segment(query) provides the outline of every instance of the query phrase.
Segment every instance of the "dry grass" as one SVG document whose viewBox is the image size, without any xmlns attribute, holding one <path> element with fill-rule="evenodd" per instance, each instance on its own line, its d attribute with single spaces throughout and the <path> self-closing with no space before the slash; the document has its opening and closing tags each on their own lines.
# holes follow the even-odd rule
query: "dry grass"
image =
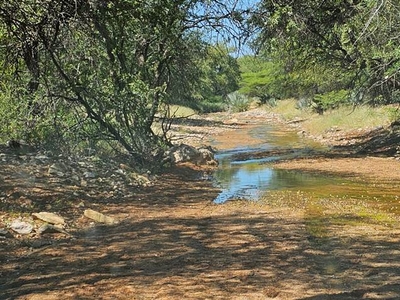
<svg viewBox="0 0 400 300">
<path fill-rule="evenodd" d="M 388 107 L 370 107 L 366 106 L 352 107 L 341 107 L 335 110 L 328 111 L 321 115 L 309 111 L 311 110 L 301 110 L 297 108 L 297 103 L 295 99 L 284 100 L 279 101 L 277 106 L 272 109 L 272 112 L 279 114 L 287 121 L 298 119 L 305 120 L 302 125 L 305 130 L 314 135 L 318 135 L 328 131 L 329 129 L 336 128 L 342 130 L 353 130 L 361 128 L 370 129 L 380 126 L 385 126 L 389 125 L 393 118 L 392 110 Z"/>
<path fill-rule="evenodd" d="M 171 105 L 169 108 L 169 114 L 172 116 L 180 118 L 183 117 L 187 117 L 197 114 L 195 113 L 197 112 L 190 108 L 185 106 L 175 105 Z"/>
<path fill-rule="evenodd" d="M 287 100 L 283 100 L 277 101 L 277 105 L 270 109 L 274 113 L 275 113 L 279 115 L 283 118 L 288 121 L 300 118 L 302 119 L 311 117 L 313 115 L 310 111 L 306 110 L 302 110 L 298 109 L 297 104 L 297 100 L 293 99 L 285 99 Z"/>
<path fill-rule="evenodd" d="M 332 128 L 337 128 L 343 130 L 366 129 L 371 129 L 380 126 L 386 126 L 390 124 L 390 117 L 387 107 L 381 107 L 375 108 L 364 106 L 354 108 L 350 107 L 344 107 L 328 112 L 323 115 L 315 115 L 304 123 L 304 128 L 312 134 L 320 134 L 327 131 Z"/>
</svg>

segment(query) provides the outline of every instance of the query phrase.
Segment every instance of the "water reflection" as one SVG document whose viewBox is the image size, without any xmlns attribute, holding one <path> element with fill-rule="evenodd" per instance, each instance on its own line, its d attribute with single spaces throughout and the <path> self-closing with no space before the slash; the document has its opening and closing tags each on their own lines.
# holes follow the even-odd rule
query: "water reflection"
<svg viewBox="0 0 400 300">
<path fill-rule="evenodd" d="M 215 174 L 215 178 L 218 186 L 222 188 L 222 191 L 214 201 L 217 203 L 222 203 L 230 199 L 237 198 L 253 200 L 258 200 L 260 195 L 260 189 L 267 187 L 274 172 L 268 168 L 260 168 L 258 164 L 254 164 L 233 165 L 229 168 L 227 167 L 219 169 Z"/>
<path fill-rule="evenodd" d="M 362 210 L 358 210 L 359 216 L 373 217 L 376 221 L 383 216 L 378 212 L 383 211 L 400 216 L 400 182 L 379 180 L 358 180 L 344 176 L 332 176 L 296 171 L 272 169 L 269 162 L 279 159 L 305 155 L 309 149 L 320 150 L 320 148 L 311 142 L 291 132 L 281 131 L 268 126 L 252 129 L 249 134 L 260 140 L 260 144 L 255 146 L 243 146 L 218 153 L 216 157 L 220 164 L 214 175 L 215 183 L 222 191 L 214 201 L 216 203 L 223 203 L 230 200 L 243 199 L 253 201 L 270 199 L 273 203 L 274 199 L 281 201 L 282 197 L 276 195 L 284 195 L 283 199 L 287 200 L 287 206 L 293 199 L 297 204 L 307 201 L 307 207 L 311 208 L 311 212 L 315 215 L 315 209 L 321 206 L 320 199 L 324 199 L 323 203 L 329 203 L 345 211 L 350 207 L 362 206 Z M 275 196 L 271 198 L 265 197 L 268 191 L 276 191 L 269 194 Z M 289 196 L 294 194 L 300 198 Z"/>
<path fill-rule="evenodd" d="M 236 164 L 234 161 L 230 165 L 225 161 L 222 167 L 215 173 L 214 177 L 217 185 L 223 190 L 213 202 L 220 203 L 233 199 L 243 199 L 256 201 L 261 198 L 265 191 L 270 190 L 293 189 L 311 187 L 321 187 L 325 185 L 340 184 L 344 183 L 341 179 L 295 171 L 273 169 L 262 163 L 256 162 Z"/>
<path fill-rule="evenodd" d="M 310 141 L 300 137 L 296 133 L 289 131 L 282 131 L 270 126 L 257 127 L 250 131 L 251 136 L 260 140 L 260 145 L 249 147 L 239 147 L 218 153 L 216 157 L 219 162 L 219 167 L 214 176 L 216 185 L 223 190 L 214 201 L 216 203 L 222 203 L 231 199 L 238 199 L 259 200 L 266 190 L 270 190 L 306 186 L 311 184 L 320 185 L 328 180 L 320 176 L 314 176 L 298 172 L 282 170 L 275 170 L 270 167 L 266 163 L 279 159 L 302 155 L 304 149 L 316 148 L 317 146 Z M 292 149 L 292 151 L 274 151 L 274 149 Z M 272 155 L 259 156 L 258 154 L 264 152 Z"/>
</svg>

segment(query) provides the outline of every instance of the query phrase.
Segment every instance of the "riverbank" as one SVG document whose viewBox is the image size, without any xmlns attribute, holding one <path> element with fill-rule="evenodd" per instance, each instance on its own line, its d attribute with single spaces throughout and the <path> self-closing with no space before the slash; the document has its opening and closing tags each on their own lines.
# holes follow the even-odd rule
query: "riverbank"
<svg viewBox="0 0 400 300">
<path fill-rule="evenodd" d="M 288 114 L 296 105 L 290 100 L 282 104 L 283 108 L 278 108 L 272 111 L 282 112 L 280 119 L 301 135 L 314 140 L 328 147 L 328 151 L 319 155 L 288 161 L 278 161 L 274 167 L 284 169 L 341 174 L 345 176 L 357 177 L 372 180 L 377 179 L 400 180 L 400 126 L 395 122 L 391 122 L 390 116 L 396 108 L 392 107 L 384 108 L 344 108 L 339 111 L 330 112 L 326 117 L 314 114 L 300 113 L 298 115 Z"/>
<path fill-rule="evenodd" d="M 49 172 L 51 168 L 32 164 L 17 157 L 15 161 L 2 160 L 0 171 L 1 182 L 0 245 L 0 284 L 2 288 L 0 299 L 268 299 L 395 299 L 400 297 L 400 268 L 396 267 L 400 259 L 400 227 L 398 221 L 389 214 L 390 208 L 370 195 L 365 199 L 349 195 L 338 197 L 335 193 L 321 197 L 301 191 L 287 191 L 271 193 L 261 202 L 233 201 L 218 206 L 211 201 L 220 193 L 203 174 L 210 170 L 189 164 L 182 164 L 151 180 L 147 185 L 135 186 L 129 175 L 129 170 L 123 165 L 106 176 L 91 177 L 91 166 L 100 162 L 83 162 L 77 165 L 87 177 L 79 182 Z M 210 144 L 219 149 L 228 149 L 242 143 L 249 145 L 260 142 L 243 133 L 252 127 L 270 122 L 281 125 L 282 130 L 293 130 L 277 115 L 260 108 L 234 115 L 225 113 L 196 116 L 173 125 L 174 141 L 195 145 Z M 353 161 L 352 171 L 358 171 L 363 166 L 375 177 L 387 170 L 381 161 L 386 160 L 394 166 L 399 162 L 392 158 L 355 158 L 348 153 L 341 156 L 313 157 L 307 159 L 333 162 L 325 171 L 330 173 L 335 160 L 339 173 Z M 61 215 L 64 219 L 63 232 L 56 231 L 37 232 L 42 223 L 30 214 L 44 210 Z M 35 230 L 30 234 L 16 234 L 9 229 L 12 218 L 33 224 Z M 83 214 L 88 208 L 97 211 L 115 220 L 107 224 L 89 219 Z M 289 165 L 304 162 L 302 167 L 318 165 L 303 159 L 283 162 Z"/>
<path fill-rule="evenodd" d="M 184 133 L 189 133 L 182 141 L 193 145 L 211 144 L 219 150 L 230 149 L 245 144 L 250 146 L 259 143 L 260 139 L 255 139 L 240 129 L 252 128 L 261 124 L 274 124 L 280 127 L 282 131 L 292 131 L 325 147 L 325 151 L 308 152 L 303 157 L 287 160 L 280 160 L 274 163 L 275 168 L 338 174 L 344 176 L 361 177 L 372 180 L 377 178 L 400 181 L 400 125 L 390 124 L 385 117 L 380 126 L 377 120 L 370 122 L 368 127 L 351 128 L 347 130 L 335 126 L 322 131 L 308 131 L 308 125 L 313 122 L 308 117 L 308 124 L 303 125 L 305 120 L 296 115 L 289 117 L 281 115 L 266 107 L 261 107 L 244 112 L 232 114 L 228 113 L 218 113 L 206 115 L 204 120 L 218 122 L 209 127 L 205 123 L 200 127 L 189 127 Z M 264 155 L 270 155 L 267 151 Z M 198 134 L 193 135 L 193 131 Z M 320 118 L 318 115 L 313 117 Z"/>
<path fill-rule="evenodd" d="M 276 107 L 269 108 L 270 112 L 277 114 L 284 123 L 293 128 L 300 134 L 319 142 L 330 147 L 333 152 L 338 152 L 355 156 L 365 156 L 369 155 L 376 156 L 394 157 L 398 156 L 398 146 L 400 142 L 400 127 L 397 121 L 398 115 L 398 107 L 390 105 L 379 107 L 358 106 L 356 107 L 341 107 L 335 110 L 325 112 L 324 115 L 313 113 L 308 110 L 301 110 L 296 108 L 297 104 L 296 100 L 283 100 L 278 103 Z"/>
</svg>

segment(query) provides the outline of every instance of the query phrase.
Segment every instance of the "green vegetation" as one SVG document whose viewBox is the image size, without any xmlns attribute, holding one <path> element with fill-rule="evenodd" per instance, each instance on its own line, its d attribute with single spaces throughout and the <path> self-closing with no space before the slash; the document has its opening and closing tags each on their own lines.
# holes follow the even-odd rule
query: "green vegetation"
<svg viewBox="0 0 400 300">
<path fill-rule="evenodd" d="M 233 112 L 241 112 L 245 111 L 249 109 L 251 100 L 246 96 L 238 92 L 235 92 L 228 95 L 227 94 L 227 99 L 226 103 L 228 107 L 228 111 L 229 110 Z"/>
<path fill-rule="evenodd" d="M 286 72 L 283 65 L 280 62 L 260 56 L 253 57 L 251 56 L 245 56 L 238 59 L 242 76 L 242 80 L 240 82 L 240 92 L 251 97 L 257 97 L 263 105 L 264 104 L 275 105 L 276 100 L 289 98 L 292 97 L 299 97 L 301 81 L 296 74 Z"/>
<path fill-rule="evenodd" d="M 231 56 L 227 47 L 222 45 L 214 45 L 216 46 L 206 45 L 194 60 L 194 69 L 191 73 L 190 77 L 197 76 L 192 82 L 190 88 L 182 92 L 178 92 L 171 101 L 176 104 L 181 104 L 192 108 L 199 112 L 210 112 L 221 111 L 225 108 L 227 95 L 237 90 L 240 78 L 239 66 L 236 59 Z"/>
<path fill-rule="evenodd" d="M 400 37 L 397 33 L 400 23 L 398 7 L 393 1 L 349 0 L 343 1 L 329 0 L 317 5 L 312 1 L 261 0 L 255 8 L 247 9 L 233 1 L 148 1 L 120 0 L 107 3 L 103 1 L 86 1 L 70 2 L 51 0 L 13 0 L 0 5 L 0 60 L 2 67 L 0 82 L 0 143 L 10 139 L 23 139 L 30 143 L 76 152 L 88 147 L 128 154 L 137 165 L 159 166 L 166 149 L 171 145 L 167 132 L 170 127 L 170 118 L 181 113 L 171 111 L 171 105 L 181 105 L 199 112 L 209 112 L 221 110 L 242 111 L 250 107 L 250 99 L 273 107 L 283 99 L 294 98 L 299 99 L 291 114 L 299 114 L 298 108 L 333 118 L 333 108 L 346 117 L 347 108 L 367 104 L 375 107 L 400 103 L 400 83 L 398 74 L 400 69 Z M 250 34 L 257 37 L 251 42 L 258 55 L 245 55 L 237 59 L 232 56 L 231 40 Z M 398 110 L 392 108 L 391 121 L 400 119 Z M 218 39 L 214 38 L 213 33 L 218 33 Z M 357 110 L 351 114 L 354 120 Z"/>
<path fill-rule="evenodd" d="M 259 97 L 263 102 L 274 104 L 276 99 L 299 98 L 303 107 L 311 107 L 320 114 L 343 105 L 368 104 L 373 106 L 400 103 L 400 84 L 398 77 L 400 66 L 400 39 L 397 33 L 400 22 L 397 4 L 392 1 L 340 1 L 330 0 L 316 5 L 316 1 L 279 1 L 261 0 L 251 21 L 252 25 L 260 30 L 254 43 L 258 55 L 254 57 L 244 57 L 239 60 L 243 78 L 240 85 L 242 93 Z"/>
<path fill-rule="evenodd" d="M 13 137 L 64 151 L 75 151 L 95 147 L 129 154 L 135 165 L 158 166 L 170 144 L 166 133 L 170 126 L 169 118 L 179 112 L 170 112 L 172 104 L 181 104 L 202 110 L 210 110 L 221 106 L 227 95 L 238 88 L 239 68 L 226 46 L 208 43 L 205 38 L 207 31 L 224 22 L 224 27 L 220 29 L 221 41 L 234 21 L 229 18 L 245 14 L 229 1 L 225 3 L 210 1 L 143 1 L 86 1 L 70 2 L 51 0 L 12 1 L 0 5 L 0 60 L 3 72 L 0 78 L 0 99 L 1 143 Z"/>
<path fill-rule="evenodd" d="M 192 116 L 196 114 L 196 111 L 188 107 L 177 105 L 169 105 L 169 107 L 167 108 L 169 116 L 171 117 L 184 118 Z"/>
<path fill-rule="evenodd" d="M 345 90 L 335 90 L 328 92 L 314 95 L 311 106 L 317 113 L 322 114 L 326 111 L 330 109 L 334 109 L 339 107 L 341 104 L 345 104 L 348 103 L 348 96 L 349 92 Z"/>
<path fill-rule="evenodd" d="M 303 109 L 298 107 L 298 101 L 295 99 L 287 99 L 279 101 L 278 101 L 274 107 L 270 108 L 271 111 L 278 114 L 283 118 L 288 121 L 294 120 L 297 119 L 307 119 L 313 115 L 313 114 L 309 108 Z"/>
</svg>

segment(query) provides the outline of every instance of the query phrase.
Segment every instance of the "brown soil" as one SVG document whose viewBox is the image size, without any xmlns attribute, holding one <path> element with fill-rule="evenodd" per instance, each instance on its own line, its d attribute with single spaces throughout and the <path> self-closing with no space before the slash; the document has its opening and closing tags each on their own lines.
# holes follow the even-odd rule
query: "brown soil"
<svg viewBox="0 0 400 300">
<path fill-rule="evenodd" d="M 283 161 L 276 163 L 275 167 L 280 168 L 307 171 L 314 171 L 326 173 L 335 173 L 355 177 L 359 177 L 372 180 L 380 179 L 400 181 L 400 161 L 395 159 L 392 157 L 375 157 L 331 158 L 326 158 L 307 158 L 290 161 Z"/>
<path fill-rule="evenodd" d="M 272 206 L 260 203 L 238 202 L 216 205 L 211 202 L 219 192 L 210 181 L 200 179 L 210 170 L 187 164 L 172 168 L 147 187 L 125 186 L 122 193 L 113 193 L 99 183 L 78 186 L 37 175 L 34 183 L 26 181 L 26 175 L 35 172 L 34 167 L 21 164 L 17 167 L 3 160 L 0 167 L 0 183 L 1 197 L 0 228 L 7 228 L 10 220 L 16 217 L 28 218 L 31 212 L 50 210 L 66 218 L 69 236 L 62 233 L 22 236 L 11 233 L 0 238 L 0 299 L 400 299 L 400 226 L 396 223 L 372 222 L 356 222 L 356 216 L 346 215 L 352 225 L 332 222 L 323 226 L 327 231 L 321 235 L 309 230 L 314 223 L 302 208 Z M 175 125 L 181 141 L 196 144 L 213 142 L 219 148 L 228 148 L 236 145 L 256 143 L 239 129 L 250 128 L 256 124 L 279 120 L 259 109 L 248 112 L 234 115 L 216 114 Z M 293 168 L 324 172 L 332 172 L 368 177 L 400 180 L 400 162 L 394 158 L 348 157 L 356 152 L 352 149 L 340 150 L 328 155 L 279 163 L 276 167 Z M 87 207 L 116 218 L 119 222 L 113 225 L 98 225 L 81 215 Z"/>
</svg>

